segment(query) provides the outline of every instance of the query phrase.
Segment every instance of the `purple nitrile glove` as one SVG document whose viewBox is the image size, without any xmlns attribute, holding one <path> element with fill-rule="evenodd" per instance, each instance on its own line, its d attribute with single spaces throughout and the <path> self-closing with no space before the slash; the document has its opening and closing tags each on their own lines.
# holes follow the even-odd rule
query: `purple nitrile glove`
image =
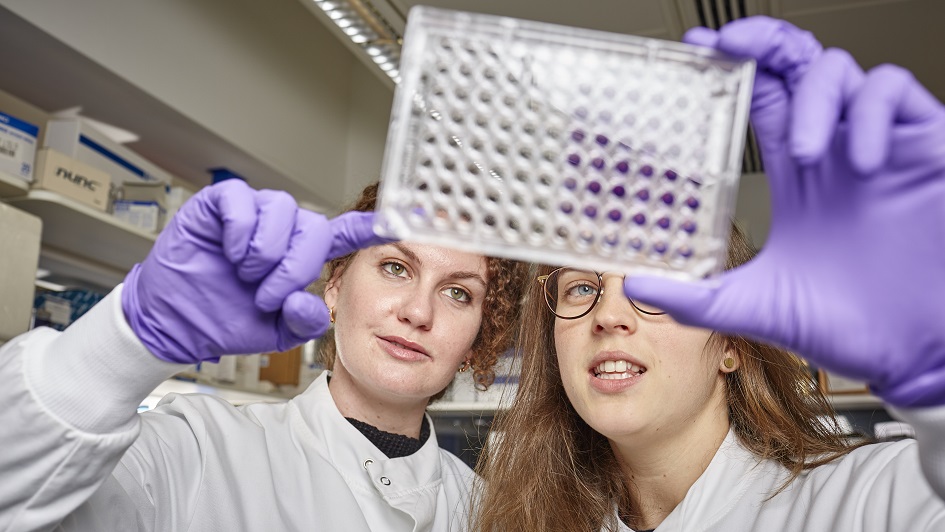
<svg viewBox="0 0 945 532">
<path fill-rule="evenodd" d="M 135 266 L 125 279 L 121 304 L 130 327 L 152 354 L 166 361 L 188 364 L 206 360 L 217 360 L 221 355 L 282 351 L 324 334 L 330 322 L 324 301 L 304 289 L 318 277 L 325 261 L 370 246 L 389 241 L 376 236 L 372 229 L 373 213 L 349 212 L 330 220 L 319 214 L 299 208 L 288 193 L 269 190 L 255 191 L 241 180 L 227 180 L 203 189 L 185 203 L 164 229 L 145 261 Z"/>
<path fill-rule="evenodd" d="M 945 108 L 907 72 L 895 66 L 880 66 L 865 74 L 846 52 L 822 49 L 813 36 L 782 21 L 765 18 L 737 20 L 716 32 L 702 28 L 688 32 L 686 40 L 759 61 L 751 114 L 771 186 L 772 216 L 769 240 L 754 261 L 724 274 L 716 283 L 683 284 L 655 278 L 629 278 L 625 283 L 626 294 L 664 308 L 682 323 L 758 338 L 787 347 L 828 371 L 868 382 L 875 393 L 894 406 L 945 405 Z"/>
</svg>

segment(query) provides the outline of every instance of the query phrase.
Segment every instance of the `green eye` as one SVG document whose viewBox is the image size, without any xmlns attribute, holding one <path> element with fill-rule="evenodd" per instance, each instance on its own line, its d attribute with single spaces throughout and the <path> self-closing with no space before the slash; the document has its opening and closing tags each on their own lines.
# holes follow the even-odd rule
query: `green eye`
<svg viewBox="0 0 945 532">
<path fill-rule="evenodd" d="M 397 262 L 388 262 L 381 265 L 385 270 L 393 275 L 400 277 L 406 273 L 406 268 L 404 265 Z"/>
<path fill-rule="evenodd" d="M 471 300 L 469 293 L 464 290 L 460 288 L 454 287 L 446 289 L 446 294 L 451 298 L 458 301 L 463 302 L 467 302 Z"/>
</svg>

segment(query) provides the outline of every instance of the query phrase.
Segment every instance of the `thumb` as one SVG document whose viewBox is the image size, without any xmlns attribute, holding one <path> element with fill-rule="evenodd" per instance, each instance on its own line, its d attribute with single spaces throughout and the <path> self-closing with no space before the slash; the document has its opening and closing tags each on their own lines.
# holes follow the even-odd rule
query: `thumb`
<svg viewBox="0 0 945 532">
<path fill-rule="evenodd" d="M 288 295 L 283 304 L 278 326 L 280 331 L 278 341 L 280 350 L 285 350 L 302 343 L 320 337 L 329 329 L 329 317 L 327 307 L 321 298 L 313 294 L 303 291 L 296 291 Z"/>
</svg>

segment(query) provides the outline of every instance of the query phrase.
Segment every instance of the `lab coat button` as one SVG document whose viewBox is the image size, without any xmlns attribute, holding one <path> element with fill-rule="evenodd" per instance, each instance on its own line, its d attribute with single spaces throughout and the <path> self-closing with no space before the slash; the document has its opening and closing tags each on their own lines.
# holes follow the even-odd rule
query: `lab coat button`
<svg viewBox="0 0 945 532">
<path fill-rule="evenodd" d="M 388 486 L 392 483 L 388 477 L 380 477 L 379 481 L 380 481 L 383 485 Z"/>
<path fill-rule="evenodd" d="M 368 466 L 374 463 L 375 462 L 371 459 L 367 459 L 363 462 L 363 466 L 366 471 L 368 467 Z"/>
</svg>

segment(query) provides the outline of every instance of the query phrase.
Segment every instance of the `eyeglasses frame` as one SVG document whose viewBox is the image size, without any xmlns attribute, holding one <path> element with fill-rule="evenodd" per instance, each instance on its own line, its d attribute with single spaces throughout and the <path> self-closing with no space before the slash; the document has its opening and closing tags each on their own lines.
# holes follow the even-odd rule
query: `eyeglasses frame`
<svg viewBox="0 0 945 532">
<path fill-rule="evenodd" d="M 549 295 L 547 284 L 547 280 L 552 276 L 564 269 L 575 269 L 568 267 L 560 267 L 545 275 L 540 275 L 536 277 L 536 281 L 541 285 L 543 293 L 543 298 L 549 310 L 558 318 L 568 320 L 579 319 L 589 314 L 596 306 L 599 302 L 604 292 L 602 273 L 594 270 L 588 270 L 597 275 L 599 289 L 595 299 L 585 312 L 577 316 L 569 317 L 561 316 L 553 309 L 549 300 Z M 641 309 L 629 296 L 628 300 L 635 310 L 645 315 L 652 316 L 658 316 L 668 314 L 664 311 L 656 312 L 652 312 Z"/>
</svg>

